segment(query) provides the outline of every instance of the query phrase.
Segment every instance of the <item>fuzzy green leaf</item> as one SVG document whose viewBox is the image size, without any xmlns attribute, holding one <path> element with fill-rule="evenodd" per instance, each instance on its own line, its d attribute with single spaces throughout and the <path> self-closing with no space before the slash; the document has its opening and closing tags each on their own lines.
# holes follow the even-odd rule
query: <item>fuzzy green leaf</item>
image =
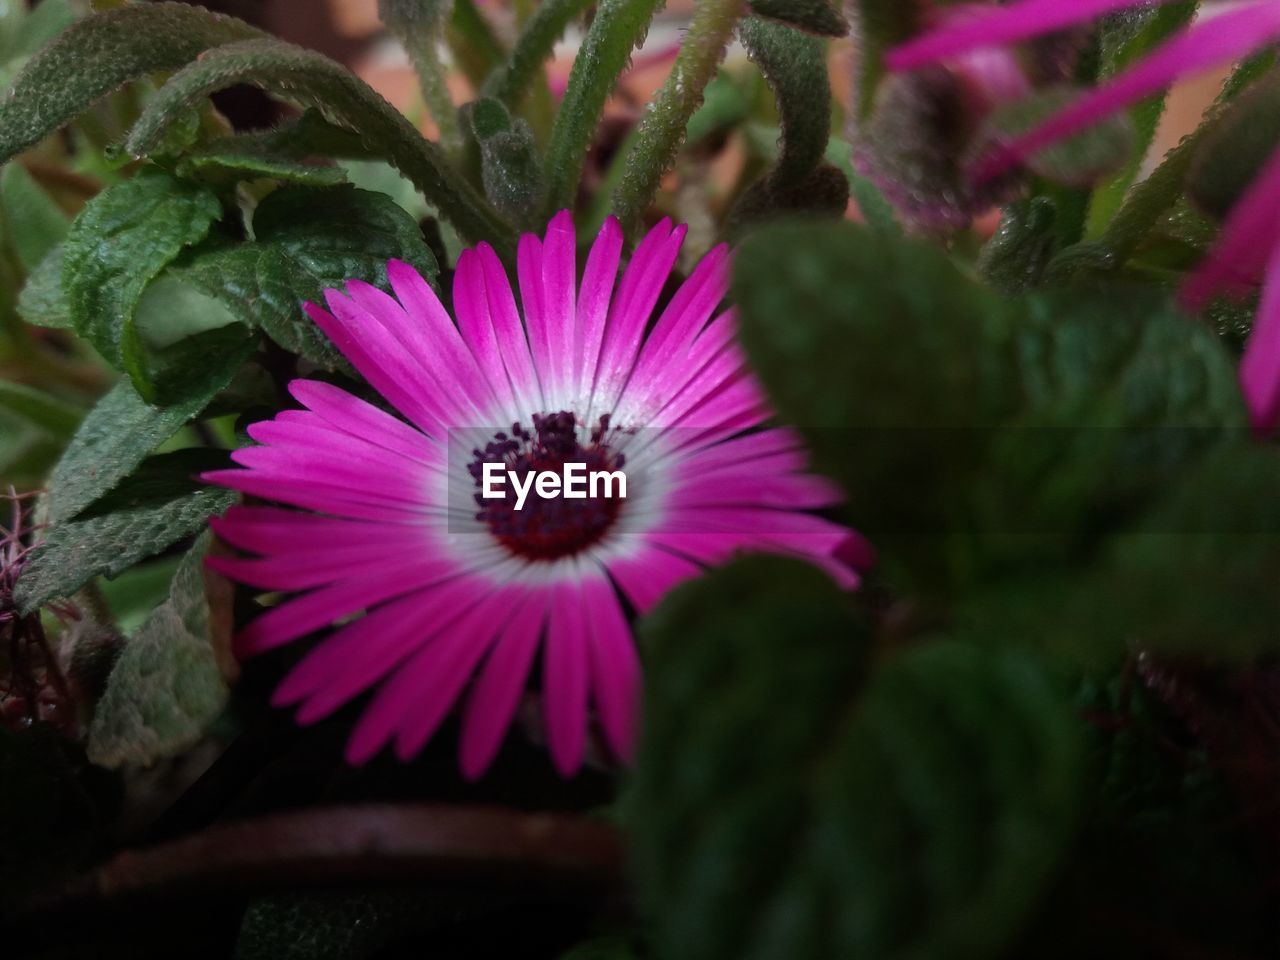
<svg viewBox="0 0 1280 960">
<path fill-rule="evenodd" d="M 135 313 L 146 285 L 186 247 L 202 240 L 222 211 L 217 196 L 208 189 L 179 180 L 149 167 L 133 178 L 110 187 L 91 200 L 75 220 L 65 242 L 62 272 L 64 290 L 76 331 L 91 342 L 109 362 L 128 373 L 140 393 L 154 399 L 155 392 L 149 378 L 143 344 L 134 325 Z"/>
<path fill-rule="evenodd" d="M 402 259 L 416 266 L 434 285 L 439 271 L 415 221 L 387 196 L 345 186 L 329 189 L 294 187 L 274 191 L 255 211 L 253 222 L 255 240 L 237 244 L 214 243 L 195 249 L 169 272 L 176 278 L 218 300 L 246 324 L 262 328 L 276 343 L 331 370 L 345 364 L 337 350 L 302 311 L 303 301 L 323 302 L 323 291 L 356 277 L 387 288 L 386 264 L 389 259 Z"/>
<path fill-rule="evenodd" d="M 1196 152 L 1188 182 L 1188 194 L 1198 209 L 1218 220 L 1224 220 L 1243 192 L 1254 182 L 1280 143 L 1280 73 L 1274 72 L 1262 79 L 1224 109 L 1221 118 Z"/>
<path fill-rule="evenodd" d="M 704 0 L 696 8 L 679 52 L 663 85 L 650 103 L 631 140 L 623 179 L 614 195 L 613 210 L 626 231 L 634 235 L 641 223 L 644 212 L 651 202 L 663 175 L 674 162 L 690 119 L 703 102 L 704 89 L 715 76 L 737 24 L 745 10 L 745 0 Z"/>
<path fill-rule="evenodd" d="M 1043 278 L 1045 271 L 1057 248 L 1057 238 L 1054 228 L 1056 208 L 1050 199 L 1042 197 L 1034 197 L 1029 200 L 1019 200 L 1004 209 L 999 228 L 983 248 L 978 261 L 978 269 L 985 280 L 998 290 L 1013 294 L 1037 286 Z"/>
<path fill-rule="evenodd" d="M 204 408 L 215 394 L 227 386 L 247 356 L 247 346 L 230 353 L 211 356 L 186 379 L 186 395 L 168 406 L 156 407 L 143 400 L 127 379 L 121 380 L 87 415 L 67 447 L 49 482 L 49 521 L 56 524 L 74 517 L 134 471 L 149 453 Z"/>
<path fill-rule="evenodd" d="M 1099 80 L 1109 80 L 1150 53 L 1193 18 L 1198 7 L 1197 0 L 1149 7 L 1139 7 L 1113 14 L 1102 22 L 1100 41 L 1101 66 Z M 1150 148 L 1165 110 L 1166 96 L 1158 96 L 1143 100 L 1128 110 L 1136 140 L 1127 162 L 1115 176 L 1097 188 L 1090 200 L 1088 237 L 1098 236 L 1119 207 L 1138 174 L 1143 160 Z"/>
<path fill-rule="evenodd" d="M 205 576 L 204 557 L 212 538 L 207 533 L 199 538 L 175 572 L 167 600 L 155 610 L 126 642 L 110 674 L 104 694 L 96 706 L 88 737 L 88 755 L 93 762 L 105 767 L 145 766 L 186 749 L 197 742 L 225 705 L 228 691 L 219 660 L 228 646 L 230 590 L 220 578 Z"/>
<path fill-rule="evenodd" d="M 1070 703 L 1037 660 L 1021 652 L 993 651 L 956 643 L 930 643 L 903 652 L 869 673 L 870 629 L 850 612 L 851 602 L 817 572 L 795 561 L 759 558 L 735 563 L 673 593 L 647 623 L 646 728 L 630 803 L 635 871 L 653 923 L 654 956 L 687 960 L 778 960 L 799 957 L 974 957 L 1003 955 L 1037 907 L 1073 835 L 1083 784 L 1081 728 Z"/>
<path fill-rule="evenodd" d="M 842 37 L 849 31 L 849 25 L 835 8 L 830 0 L 749 0 L 753 12 L 758 15 L 807 32 L 826 37 Z"/>
<path fill-rule="evenodd" d="M 252 84 L 299 106 L 315 108 L 327 121 L 358 133 L 372 151 L 383 156 L 406 176 L 459 232 L 473 242 L 487 240 L 504 252 L 514 249 L 514 232 L 449 163 L 440 148 L 422 138 L 409 121 L 359 78 L 333 61 L 317 53 L 272 39 L 234 44 L 214 50 L 173 76 L 152 99 L 126 140 L 126 150 L 134 156 L 146 156 L 160 144 L 165 132 L 182 114 L 213 93 L 238 84 Z"/>
<path fill-rule="evenodd" d="M 70 220 L 20 164 L 11 162 L 0 171 L 0 223 L 9 224 L 8 233 L 20 263 L 27 272 L 35 270 L 49 253 L 66 235 Z"/>
<path fill-rule="evenodd" d="M 0 163 L 36 143 L 119 86 L 157 71 L 178 69 L 213 46 L 262 36 L 262 32 L 239 20 L 182 3 L 166 2 L 150 4 L 132 4 L 77 21 L 26 63 L 0 106 Z"/>
<path fill-rule="evenodd" d="M 857 113 L 864 118 L 869 112 L 877 94 L 880 81 L 884 74 L 883 57 L 890 48 L 908 40 L 923 27 L 921 5 L 903 0 L 854 0 L 850 9 L 855 18 L 855 28 L 860 47 L 854 92 L 857 99 Z"/>
<path fill-rule="evenodd" d="M 565 95 L 560 106 L 545 155 L 544 167 L 547 173 L 547 194 L 543 212 L 549 216 L 557 210 L 574 207 L 586 154 L 596 132 L 605 103 L 617 79 L 625 68 L 634 49 L 643 41 L 653 16 L 662 5 L 662 0 L 601 0 L 591 25 L 574 61 Z"/>
<path fill-rule="evenodd" d="M 542 198 L 544 178 L 536 145 L 527 123 L 519 118 L 512 118 L 501 101 L 493 98 L 483 98 L 476 101 L 465 111 L 472 133 L 480 151 L 482 179 L 487 196 L 494 206 L 515 222 L 533 230 L 537 229 L 538 204 Z"/>
<path fill-rule="evenodd" d="M 227 465 L 225 455 L 205 449 L 192 449 L 150 457 L 114 490 L 72 519 L 53 526 L 25 565 L 14 596 L 22 611 L 31 611 L 57 598 L 68 597 L 95 576 L 115 577 L 138 562 L 203 529 L 209 518 L 225 511 L 236 499 L 235 492 L 201 483 L 195 478 L 199 472 Z"/>
</svg>

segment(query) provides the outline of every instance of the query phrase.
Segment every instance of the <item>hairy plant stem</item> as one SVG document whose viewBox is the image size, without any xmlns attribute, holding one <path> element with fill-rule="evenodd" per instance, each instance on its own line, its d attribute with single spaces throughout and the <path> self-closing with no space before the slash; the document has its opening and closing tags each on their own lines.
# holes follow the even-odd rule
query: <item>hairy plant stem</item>
<svg viewBox="0 0 1280 960">
<path fill-rule="evenodd" d="M 652 201 L 662 176 L 672 165 L 685 135 L 689 119 L 702 103 L 706 86 L 715 75 L 737 23 L 745 12 L 746 0 L 704 0 L 697 7 L 679 53 L 668 77 L 639 126 L 634 145 L 628 157 L 622 182 L 614 195 L 613 210 L 628 236 L 632 236 L 641 224 L 644 211 Z"/>
</svg>

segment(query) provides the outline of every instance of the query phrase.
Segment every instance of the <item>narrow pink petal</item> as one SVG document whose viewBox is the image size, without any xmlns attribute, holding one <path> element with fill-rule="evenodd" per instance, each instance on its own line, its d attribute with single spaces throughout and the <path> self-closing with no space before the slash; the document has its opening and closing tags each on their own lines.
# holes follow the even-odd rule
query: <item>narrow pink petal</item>
<svg viewBox="0 0 1280 960">
<path fill-rule="evenodd" d="M 338 516 L 362 520 L 400 522 L 419 520 L 425 515 L 425 510 L 413 508 L 409 503 L 394 504 L 388 501 L 353 496 L 349 488 L 307 481 L 287 480 L 255 470 L 239 469 L 227 469 L 207 472 L 201 475 L 202 481 L 223 486 L 257 497 Z"/>
<path fill-rule="evenodd" d="M 922 35 L 889 51 L 884 60 L 889 70 L 898 71 L 911 69 L 976 49 L 1014 43 L 1082 23 L 1111 12 L 1143 5 L 1147 0 L 1023 0 L 1002 6 L 992 6 L 989 13 L 955 20 L 942 28 Z M 1172 0 L 1151 0 L 1153 4 Z"/>
<path fill-rule="evenodd" d="M 319 381 L 295 380 L 289 384 L 289 392 L 303 405 L 337 429 L 355 436 L 362 437 L 405 456 L 422 460 L 432 456 L 429 452 L 439 448 L 429 438 L 405 422 L 336 386 Z"/>
<path fill-rule="evenodd" d="M 541 302 L 550 363 L 548 389 L 553 395 L 552 406 L 566 408 L 574 401 L 574 355 L 576 320 L 576 236 L 571 213 L 564 209 L 549 222 L 543 245 Z"/>
<path fill-rule="evenodd" d="M 1180 297 L 1191 311 L 1200 311 L 1214 295 L 1239 296 L 1253 288 L 1259 281 L 1276 245 L 1280 242 L 1280 218 L 1275 215 L 1280 202 L 1280 149 L 1276 149 L 1263 169 L 1236 203 L 1222 228 L 1220 237 L 1193 274 L 1185 282 Z"/>
<path fill-rule="evenodd" d="M 1273 248 L 1262 299 L 1240 368 L 1239 375 L 1253 427 L 1259 435 L 1270 436 L 1280 422 L 1280 243 Z"/>
<path fill-rule="evenodd" d="M 840 503 L 844 499 L 841 490 L 832 482 L 814 475 L 768 475 L 752 470 L 739 475 L 714 475 L 710 477 L 694 474 L 683 480 L 669 496 L 671 503 L 682 508 L 729 506 L 766 507 L 786 510 L 820 509 Z"/>
<path fill-rule="evenodd" d="M 238 582 L 263 590 L 284 591 L 305 590 L 348 579 L 353 570 L 360 570 L 363 575 L 371 576 L 393 572 L 402 562 L 393 554 L 389 554 L 384 544 L 348 544 L 341 549 L 291 553 L 265 558 L 249 558 L 214 556 L 207 558 L 207 566 Z M 428 546 L 425 537 L 422 547 Z"/>
<path fill-rule="evenodd" d="M 582 585 L 570 582 L 553 585 L 550 601 L 550 614 L 546 640 L 543 680 L 543 705 L 551 755 L 555 766 L 563 776 L 572 777 L 579 770 L 584 752 L 586 735 L 589 654 L 586 623 L 582 601 Z"/>
<path fill-rule="evenodd" d="M 457 702 L 464 686 L 514 615 L 523 591 L 519 588 L 494 590 L 491 586 L 486 595 L 468 614 L 446 629 L 433 645 L 436 649 L 426 649 L 405 667 L 406 683 L 415 686 L 420 704 L 401 726 L 396 741 L 396 754 L 405 761 L 419 753 Z"/>
<path fill-rule="evenodd" d="M 419 392 L 402 383 L 404 365 L 402 360 L 386 370 L 383 359 L 365 344 L 362 330 L 353 329 L 335 315 L 311 303 L 304 303 L 304 310 L 368 382 L 384 397 L 423 432 L 434 437 L 443 437 L 445 432 L 437 409 L 423 402 Z M 327 295 L 338 296 L 335 292 L 327 291 Z"/>
<path fill-rule="evenodd" d="M 1196 23 L 1102 86 L 1085 95 L 1038 127 L 1000 148 L 992 158 L 981 165 L 978 173 L 981 178 L 991 178 L 1006 172 L 1032 154 L 1085 129 L 1107 116 L 1160 91 L 1182 76 L 1239 60 L 1280 37 L 1280 5 L 1271 0 L 1263 0 Z"/>
<path fill-rule="evenodd" d="M 502 417 L 494 424 L 506 426 L 521 415 L 520 404 L 515 395 L 503 361 L 490 311 L 484 268 L 480 255 L 475 250 L 467 249 L 460 253 L 455 270 L 453 288 L 453 302 L 463 340 L 474 357 L 483 377 L 488 381 L 497 401 L 502 408 Z"/>
<path fill-rule="evenodd" d="M 625 272 L 610 308 L 593 390 L 592 409 L 599 412 L 611 412 L 628 380 L 654 307 L 675 262 L 687 229 L 683 225 L 672 230 L 670 219 L 665 219 L 654 227 L 637 248 Z"/>
<path fill-rule="evenodd" d="M 587 394 L 595 380 L 597 364 L 617 273 L 623 241 L 623 234 L 619 222 L 611 215 L 605 221 L 589 253 L 577 304 L 577 319 L 574 354 L 575 358 L 575 395 L 581 397 Z"/>
<path fill-rule="evenodd" d="M 475 248 L 483 269 L 490 313 L 499 349 L 513 389 L 523 408 L 529 412 L 546 410 L 542 387 L 533 362 L 524 326 L 521 322 L 509 280 L 497 255 L 487 244 L 481 243 Z"/>
<path fill-rule="evenodd" d="M 365 465 L 372 470 L 389 471 L 401 476 L 426 476 L 431 466 L 439 470 L 443 459 L 437 446 L 423 444 L 412 458 L 379 442 L 378 435 L 358 436 L 332 428 L 327 422 L 308 411 L 282 411 L 274 420 L 258 422 L 247 427 L 247 434 L 259 444 L 287 451 L 321 451 L 323 456 L 337 462 Z M 435 454 L 434 461 L 424 456 L 427 451 Z"/>
<path fill-rule="evenodd" d="M 512 619 L 503 630 L 482 668 L 478 681 L 467 702 L 460 746 L 460 764 L 464 777 L 471 780 L 479 778 L 487 769 L 501 745 L 526 685 L 546 619 L 546 599 L 541 593 L 532 593 L 515 611 Z"/>
<path fill-rule="evenodd" d="M 376 314 L 392 334 L 443 387 L 465 396 L 475 410 L 487 413 L 494 406 L 495 400 L 487 379 L 483 377 L 473 355 L 464 342 L 457 327 L 428 283 L 408 264 L 394 260 L 388 263 L 388 276 L 399 303 L 377 288 L 360 281 L 348 281 L 348 291 L 355 300 L 371 312 L 380 307 Z"/>
<path fill-rule="evenodd" d="M 397 665 L 427 642 L 449 621 L 444 615 L 455 598 L 450 590 L 428 587 L 381 606 L 352 623 L 345 625 L 323 640 L 293 668 L 273 694 L 272 704 L 279 707 L 303 704 L 297 719 L 303 725 L 323 718 L 380 680 Z"/>
<path fill-rule="evenodd" d="M 615 755 L 625 763 L 630 763 L 634 757 L 640 708 L 641 670 L 633 639 L 612 584 L 606 578 L 585 583 L 583 599 L 589 634 L 591 685 L 606 741 Z"/>
<path fill-rule="evenodd" d="M 280 647 L 304 635 L 359 611 L 371 608 L 383 602 L 435 582 L 444 575 L 451 562 L 438 559 L 407 558 L 390 575 L 371 577 L 355 577 L 293 598 L 260 615 L 246 626 L 234 639 L 237 656 L 244 657 Z"/>
<path fill-rule="evenodd" d="M 448 659 L 454 649 L 454 644 L 442 644 L 443 635 L 437 634 L 422 645 L 410 660 L 397 669 L 379 689 L 358 721 L 347 746 L 346 757 L 354 765 L 364 764 L 391 741 L 394 736 L 421 713 L 443 716 L 452 705 L 454 698 L 447 687 L 428 689 L 440 672 L 433 669 L 437 665 L 448 671 L 450 665 L 439 658 L 442 653 Z M 489 580 L 471 576 L 463 576 L 438 589 L 446 592 L 439 595 L 440 609 L 453 611 L 449 624 L 482 607 L 495 593 Z M 447 680 L 454 676 L 450 671 Z"/>
<path fill-rule="evenodd" d="M 524 234 L 520 238 L 517 250 L 517 274 L 520 296 L 520 304 L 534 365 L 545 397 L 553 391 L 552 370 L 552 348 L 549 335 L 549 324 L 543 301 L 543 263 L 544 257 L 541 240 L 533 234 Z"/>
<path fill-rule="evenodd" d="M 210 521 L 215 533 L 229 545 L 263 554 L 276 554 L 298 550 L 318 550 L 348 543 L 379 542 L 386 548 L 395 545 L 405 547 L 421 539 L 423 532 L 419 523 L 379 523 L 321 516 L 277 507 L 234 505 L 221 517 Z"/>
<path fill-rule="evenodd" d="M 676 586 L 703 573 L 704 569 L 683 556 L 651 546 L 634 555 L 608 561 L 608 570 L 632 605 L 642 614 L 647 612 L 668 592 Z"/>
<path fill-rule="evenodd" d="M 728 248 L 721 244 L 708 253 L 677 292 L 646 339 L 631 379 L 619 403 L 620 410 L 634 411 L 637 416 L 660 409 L 681 387 L 678 372 L 685 370 L 682 361 L 728 291 Z"/>
</svg>

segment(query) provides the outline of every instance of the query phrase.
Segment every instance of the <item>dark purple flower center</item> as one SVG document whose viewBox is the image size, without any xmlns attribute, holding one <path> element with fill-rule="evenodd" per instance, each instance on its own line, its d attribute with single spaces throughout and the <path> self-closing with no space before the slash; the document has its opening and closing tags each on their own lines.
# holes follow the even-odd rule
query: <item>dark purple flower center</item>
<svg viewBox="0 0 1280 960">
<path fill-rule="evenodd" d="M 532 432 L 519 423 L 513 424 L 510 432 L 498 432 L 483 450 L 475 449 L 468 470 L 476 484 L 475 502 L 481 507 L 476 516 L 511 553 L 532 560 L 549 561 L 574 554 L 601 540 L 619 514 L 623 501 L 615 488 L 612 496 L 606 496 L 603 483 L 596 486 L 595 495 L 577 499 L 566 498 L 561 493 L 543 497 L 529 478 L 547 472 L 563 475 L 565 464 L 583 464 L 586 473 L 621 471 L 626 457 L 610 449 L 607 441 L 610 434 L 609 414 L 602 415 L 593 428 L 587 444 L 580 442 L 573 413 L 562 411 L 554 414 L 534 414 Z M 483 497 L 484 464 L 502 463 L 505 482 L 500 486 L 503 496 L 497 499 Z M 523 504 L 517 509 L 519 497 L 515 484 L 529 485 Z"/>
</svg>

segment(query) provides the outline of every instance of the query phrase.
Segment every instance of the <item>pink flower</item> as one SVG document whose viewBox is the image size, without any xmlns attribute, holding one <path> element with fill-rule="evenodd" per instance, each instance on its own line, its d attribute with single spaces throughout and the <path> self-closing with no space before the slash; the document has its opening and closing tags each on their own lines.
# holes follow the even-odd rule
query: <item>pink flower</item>
<svg viewBox="0 0 1280 960">
<path fill-rule="evenodd" d="M 307 312 L 402 419 L 323 381 L 297 380 L 289 388 L 303 406 L 250 428 L 257 445 L 234 453 L 243 470 L 216 471 L 205 479 L 296 508 L 239 505 L 213 524 L 224 541 L 258 556 L 210 559 L 215 568 L 252 587 L 295 594 L 252 621 L 237 637 L 238 654 L 255 655 L 340 623 L 303 658 L 274 693 L 274 704 L 297 707 L 299 723 L 313 722 L 377 687 L 348 744 L 349 761 L 363 763 L 391 742 L 401 759 L 418 754 L 457 701 L 465 700 L 459 762 L 468 778 L 481 775 L 499 748 L 541 648 L 541 692 L 550 750 L 558 771 L 570 776 L 582 763 L 591 701 L 607 746 L 621 759 L 630 758 L 636 737 L 640 666 L 624 606 L 647 612 L 669 589 L 744 550 L 805 557 L 850 588 L 858 577 L 841 559 L 862 544 L 847 529 L 805 511 L 834 504 L 840 497 L 830 483 L 804 472 L 804 455 L 793 432 L 762 426 L 771 413 L 737 343 L 733 310 L 716 311 L 727 291 L 728 250 L 711 250 L 653 321 L 654 310 L 686 233 L 665 220 L 645 237 L 616 282 L 624 240 L 617 222 L 608 220 L 592 246 L 578 285 L 572 220 L 566 211 L 553 218 L 543 239 L 526 234 L 517 249 L 521 311 L 495 252 L 484 244 L 460 256 L 452 288 L 457 325 L 423 278 L 407 264 L 392 261 L 387 272 L 396 299 L 359 280 L 326 292 L 329 311 L 308 303 Z M 514 497 L 481 498 L 483 464 L 497 461 L 521 478 L 572 463 L 626 473 L 627 498 L 537 498 L 516 510 Z"/>
<path fill-rule="evenodd" d="M 1262 300 L 1240 369 L 1242 388 L 1255 430 L 1269 435 L 1280 423 L 1280 222 L 1274 215 L 1280 200 L 1280 156 L 1280 151 L 1236 204 L 1214 249 L 1183 287 L 1183 302 L 1198 311 L 1216 294 L 1243 296 L 1260 277 L 1266 276 Z M 999 176 L 1034 153 L 1075 134 L 1102 119 L 1164 89 L 1182 76 L 1240 60 L 1280 40 L 1280 2 L 1257 0 L 1194 23 L 1140 61 L 1006 146 L 978 170 L 979 179 Z M 1001 44 L 1024 40 L 1114 11 L 1170 0 L 1021 0 L 923 35 L 889 52 L 885 60 L 892 70 L 905 70 Z"/>
</svg>

